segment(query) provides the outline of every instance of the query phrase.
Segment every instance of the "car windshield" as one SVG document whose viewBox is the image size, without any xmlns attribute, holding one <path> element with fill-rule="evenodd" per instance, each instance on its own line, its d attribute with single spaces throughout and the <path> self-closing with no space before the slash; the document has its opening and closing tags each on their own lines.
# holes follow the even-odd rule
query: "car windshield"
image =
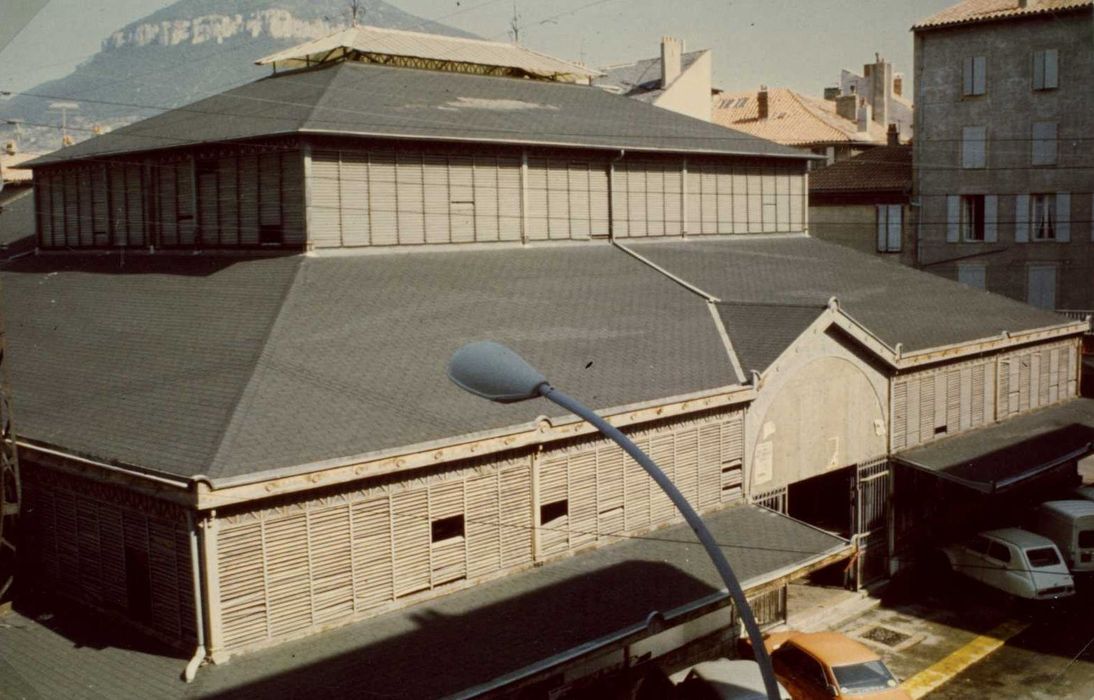
<svg viewBox="0 0 1094 700">
<path fill-rule="evenodd" d="M 896 680 L 882 661 L 877 660 L 857 664 L 833 667 L 833 671 L 840 689 L 844 693 L 862 692 L 896 686 Z"/>
<path fill-rule="evenodd" d="M 1051 547 L 1041 547 L 1027 550 L 1025 551 L 1031 567 L 1039 568 L 1056 565 L 1060 563 L 1060 559 L 1055 548 Z"/>
</svg>

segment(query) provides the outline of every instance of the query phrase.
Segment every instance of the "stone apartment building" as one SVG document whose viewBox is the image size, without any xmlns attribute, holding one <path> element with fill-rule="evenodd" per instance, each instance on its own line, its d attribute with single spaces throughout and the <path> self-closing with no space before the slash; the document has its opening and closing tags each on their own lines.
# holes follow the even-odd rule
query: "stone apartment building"
<svg viewBox="0 0 1094 700">
<path fill-rule="evenodd" d="M 915 152 L 914 200 L 920 211 L 916 245 L 905 250 L 904 259 L 920 268 L 1045 308 L 1083 311 L 1094 309 L 1094 194 L 1094 90 L 1094 52 L 1091 47 L 1093 3 L 1089 0 L 965 0 L 915 25 Z"/>
</svg>

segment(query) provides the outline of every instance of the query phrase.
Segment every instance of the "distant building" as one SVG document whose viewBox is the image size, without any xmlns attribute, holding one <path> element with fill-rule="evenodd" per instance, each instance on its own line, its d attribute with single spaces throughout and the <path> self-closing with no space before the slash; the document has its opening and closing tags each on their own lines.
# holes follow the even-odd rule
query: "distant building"
<svg viewBox="0 0 1094 700">
<path fill-rule="evenodd" d="M 827 164 L 848 158 L 886 142 L 886 128 L 873 119 L 871 108 L 863 97 L 840 98 L 837 102 L 810 98 L 788 89 L 762 87 L 759 91 L 746 93 L 722 93 L 714 96 L 713 122 L 761 138 L 823 156 Z"/>
<path fill-rule="evenodd" d="M 1094 52 L 1091 47 L 1092 0 L 965 0 L 915 25 L 915 198 L 921 210 L 915 245 L 904 252 L 907 260 L 924 269 L 1046 308 L 1082 312 L 1094 309 L 1094 194 Z"/>
<path fill-rule="evenodd" d="M 602 69 L 602 75 L 594 79 L 593 84 L 611 92 L 647 102 L 656 106 L 707 121 L 711 121 L 712 65 L 712 56 L 709 50 L 685 52 L 684 40 L 670 37 L 662 37 L 660 57 L 609 66 Z"/>
<path fill-rule="evenodd" d="M 912 138 L 913 128 L 913 106 L 911 100 L 904 96 L 904 74 L 894 71 L 892 65 L 877 55 L 873 64 L 864 64 L 862 75 L 856 74 L 845 69 L 841 71 L 839 89 L 825 89 L 825 99 L 833 101 L 855 97 L 862 98 L 871 110 L 872 119 L 886 129 L 892 124 L 896 124 L 902 141 L 907 141 Z"/>
<path fill-rule="evenodd" d="M 913 211 L 911 207 L 912 171 L 912 145 L 898 143 L 896 124 L 891 124 L 890 145 L 875 148 L 853 157 L 813 171 L 809 183 L 810 198 L 809 202 L 810 232 L 814 237 L 842 244 L 869 253 L 877 253 L 899 259 L 911 226 Z"/>
</svg>

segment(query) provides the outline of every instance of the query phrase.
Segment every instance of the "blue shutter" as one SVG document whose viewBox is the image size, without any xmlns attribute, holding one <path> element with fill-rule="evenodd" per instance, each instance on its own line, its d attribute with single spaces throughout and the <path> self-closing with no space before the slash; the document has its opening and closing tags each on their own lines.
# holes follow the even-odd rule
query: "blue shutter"
<svg viewBox="0 0 1094 700">
<path fill-rule="evenodd" d="M 1030 204 L 1029 195 L 1022 194 L 1015 197 L 1015 242 L 1020 243 L 1025 243 L 1029 241 L 1029 208 Z"/>
</svg>

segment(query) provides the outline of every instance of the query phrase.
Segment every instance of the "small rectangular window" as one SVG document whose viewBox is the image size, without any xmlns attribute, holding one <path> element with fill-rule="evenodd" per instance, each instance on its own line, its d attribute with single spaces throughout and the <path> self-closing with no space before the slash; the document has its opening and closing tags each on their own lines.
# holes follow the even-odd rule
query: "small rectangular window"
<svg viewBox="0 0 1094 700">
<path fill-rule="evenodd" d="M 985 241 L 985 195 L 964 195 L 961 198 L 960 223 L 961 241 Z"/>
<path fill-rule="evenodd" d="M 890 205 L 880 204 L 876 206 L 877 222 L 877 246 L 878 252 L 900 252 L 901 248 L 902 218 L 902 205 Z"/>
<path fill-rule="evenodd" d="M 962 134 L 962 143 L 961 166 L 967 169 L 982 168 L 986 167 L 986 127 L 982 126 L 963 127 Z"/>
<path fill-rule="evenodd" d="M 1057 124 L 1053 122 L 1035 122 L 1032 126 L 1032 141 L 1031 164 L 1035 166 L 1042 165 L 1055 165 L 1057 161 Z"/>
<path fill-rule="evenodd" d="M 568 499 L 563 499 L 542 505 L 540 509 L 540 524 L 545 525 L 557 520 L 568 515 Z"/>
<path fill-rule="evenodd" d="M 968 96 L 976 96 L 985 94 L 986 90 L 986 57 L 982 56 L 976 56 L 974 57 L 966 57 L 964 62 L 963 81 L 963 95 Z"/>
<path fill-rule="evenodd" d="M 1033 58 L 1033 69 L 1032 84 L 1034 90 L 1049 90 L 1058 88 L 1058 51 L 1054 49 L 1034 51 Z"/>
<path fill-rule="evenodd" d="M 1055 240 L 1057 224 L 1056 198 L 1055 194 L 1043 193 L 1030 195 L 1030 219 L 1032 230 L 1032 236 L 1034 240 Z"/>
<path fill-rule="evenodd" d="M 431 521 L 431 542 L 436 543 L 455 538 L 464 536 L 464 515 L 456 515 Z"/>
</svg>

